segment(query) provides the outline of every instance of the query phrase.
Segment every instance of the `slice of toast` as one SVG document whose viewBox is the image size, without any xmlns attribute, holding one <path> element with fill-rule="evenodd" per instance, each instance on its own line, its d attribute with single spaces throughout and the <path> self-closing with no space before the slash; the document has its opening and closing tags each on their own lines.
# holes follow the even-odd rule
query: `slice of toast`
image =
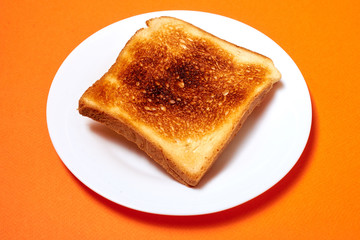
<svg viewBox="0 0 360 240">
<path fill-rule="evenodd" d="M 136 144 L 178 181 L 189 186 L 196 186 L 240 128 L 247 117 L 281 77 L 280 72 L 275 68 L 271 59 L 223 40 L 188 23 L 172 17 L 161 17 L 151 19 L 146 22 L 148 27 L 139 30 L 131 38 L 120 53 L 115 63 L 103 77 L 88 88 L 79 101 L 79 113 L 104 124 Z"/>
</svg>

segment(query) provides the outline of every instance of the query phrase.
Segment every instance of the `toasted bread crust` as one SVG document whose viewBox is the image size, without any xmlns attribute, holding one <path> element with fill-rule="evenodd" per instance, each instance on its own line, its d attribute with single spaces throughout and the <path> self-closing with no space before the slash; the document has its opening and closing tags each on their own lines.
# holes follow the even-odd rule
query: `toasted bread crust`
<svg viewBox="0 0 360 240">
<path fill-rule="evenodd" d="M 171 167 L 172 165 L 170 160 L 166 157 L 164 153 L 159 146 L 148 139 L 146 139 L 143 135 L 138 133 L 134 128 L 127 124 L 114 117 L 109 114 L 94 107 L 89 106 L 84 100 L 80 100 L 78 110 L 80 114 L 88 117 L 94 120 L 103 124 L 114 131 L 123 136 L 130 141 L 135 143 L 138 147 L 149 155 L 156 162 L 160 165 L 176 180 L 186 185 L 192 186 L 196 184 L 189 179 L 186 181 L 182 180 L 187 177 L 184 173 L 174 170 Z"/>
<path fill-rule="evenodd" d="M 237 45 L 228 41 L 212 34 L 208 32 L 206 32 L 202 29 L 190 23 L 180 19 L 176 19 L 176 21 L 182 22 L 182 23 L 190 26 L 200 32 L 204 33 L 211 38 L 225 43 L 232 46 L 233 47 L 237 48 L 242 51 L 246 51 L 253 54 L 258 56 L 259 57 L 264 58 L 268 60 L 272 61 L 271 59 L 266 56 L 259 53 Z M 167 16 L 160 16 L 162 17 L 153 18 L 146 21 L 146 25 L 149 27 L 151 27 L 153 21 L 155 21 L 159 19 L 174 19 L 173 17 Z M 143 28 L 141 29 L 137 30 L 140 31 L 144 30 L 144 28 Z M 280 72 L 277 73 L 280 74 Z"/>
<path fill-rule="evenodd" d="M 190 186 L 196 186 L 200 180 L 238 131 L 247 117 L 260 102 L 266 94 L 281 77 L 280 73 L 274 66 L 272 60 L 259 54 L 237 46 L 214 36 L 184 21 L 168 17 L 161 17 L 147 21 L 148 28 L 140 29 L 128 42 L 109 71 L 83 94 L 79 102 L 79 113 L 104 124 L 136 144 L 178 181 Z"/>
</svg>

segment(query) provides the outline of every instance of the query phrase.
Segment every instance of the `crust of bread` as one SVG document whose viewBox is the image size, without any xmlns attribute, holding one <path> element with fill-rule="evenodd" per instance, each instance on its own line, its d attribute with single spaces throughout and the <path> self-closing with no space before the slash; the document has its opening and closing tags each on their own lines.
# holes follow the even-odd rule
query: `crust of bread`
<svg viewBox="0 0 360 240">
<path fill-rule="evenodd" d="M 133 142 L 171 175 L 176 180 L 188 186 L 196 186 L 239 130 L 248 116 L 281 77 L 280 72 L 275 68 L 271 59 L 223 40 L 181 20 L 170 17 L 161 17 L 147 21 L 148 28 L 138 30 L 128 42 L 119 55 L 115 63 L 106 74 L 85 92 L 79 101 L 79 113 L 103 124 Z M 174 43 L 167 41 L 165 45 L 172 46 L 174 53 L 168 62 L 162 63 L 168 50 L 163 50 L 161 45 L 157 45 L 151 34 L 168 23 L 170 23 L 170 28 L 180 26 L 185 28 L 183 35 L 189 40 Z M 194 45 L 196 41 L 196 48 L 188 53 L 195 55 L 203 48 L 211 53 L 195 57 L 199 62 L 194 61 L 190 58 L 178 57 L 177 51 L 183 51 L 175 47 L 177 43 L 186 50 Z M 213 82 L 217 77 L 221 78 L 222 74 L 232 79 L 230 84 Z M 237 81 L 235 71 L 241 71 L 242 84 Z M 141 60 L 149 51 L 152 52 L 151 59 L 146 61 Z M 136 56 L 136 51 L 146 50 L 144 55 Z M 221 71 L 217 72 L 212 71 L 213 66 L 218 66 Z M 146 67 L 150 68 L 151 76 L 147 76 Z M 156 44 L 155 50 L 147 49 Z M 168 71 L 156 68 L 160 65 Z M 171 36 L 174 32 L 163 34 Z M 157 79 L 163 77 L 162 83 Z M 208 81 L 198 80 L 212 78 Z M 216 56 L 216 60 L 208 58 Z M 151 65 L 155 60 L 157 65 Z M 185 30 L 190 30 L 189 35 Z"/>
<path fill-rule="evenodd" d="M 149 139 L 146 138 L 135 129 L 128 124 L 95 107 L 88 104 L 84 100 L 80 100 L 78 110 L 80 114 L 89 117 L 94 120 L 103 124 L 117 133 L 123 136 L 128 140 L 135 143 L 141 150 L 145 152 L 156 162 L 160 165 L 176 180 L 185 185 L 192 186 L 187 182 L 191 183 L 190 179 L 187 181 L 182 180 L 187 177 L 183 173 L 180 177 L 181 172 L 177 173 L 178 171 L 173 170 L 174 166 L 173 165 L 173 169 L 170 163 L 171 162 L 165 155 L 160 146 Z"/>
</svg>

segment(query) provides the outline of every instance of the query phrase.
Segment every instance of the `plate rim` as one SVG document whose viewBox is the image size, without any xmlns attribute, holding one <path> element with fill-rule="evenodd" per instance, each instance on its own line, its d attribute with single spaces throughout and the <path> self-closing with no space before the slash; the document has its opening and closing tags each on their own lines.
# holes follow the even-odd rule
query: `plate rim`
<svg viewBox="0 0 360 240">
<path fill-rule="evenodd" d="M 60 159 L 63 163 L 74 176 L 89 189 L 103 197 L 115 203 L 131 209 L 139 211 L 148 213 L 164 215 L 183 216 L 200 215 L 213 213 L 223 211 L 245 203 L 260 195 L 277 184 L 280 181 L 290 172 L 298 161 L 306 147 L 309 137 L 312 126 L 312 106 L 310 94 L 309 89 L 305 80 L 296 64 L 284 50 L 275 42 L 267 36 L 258 30 L 246 24 L 234 19 L 224 16 L 212 13 L 198 11 L 178 10 L 172 10 L 168 11 L 158 11 L 145 13 L 133 16 L 117 21 L 106 26 L 95 32 L 88 37 L 75 47 L 68 55 L 64 60 L 57 72 L 51 84 L 47 100 L 46 111 L 46 116 L 48 131 L 53 145 Z M 256 31 L 268 38 L 274 43 L 290 58 L 292 62 L 296 67 L 300 74 L 305 84 L 307 91 L 309 99 L 309 114 L 308 118 L 310 122 L 308 124 L 307 132 L 304 134 L 307 136 L 306 141 L 304 141 L 301 147 L 300 153 L 296 160 L 293 163 L 289 170 L 284 173 L 275 183 L 269 185 L 272 185 L 266 188 L 265 190 L 243 202 L 224 208 L 220 207 L 220 208 L 216 210 L 212 209 L 211 211 L 200 211 L 192 213 L 185 213 L 168 212 L 164 211 L 164 212 L 155 211 L 140 209 L 133 206 L 123 204 L 113 200 L 107 196 L 105 196 L 86 184 L 86 180 L 82 179 L 82 177 L 72 171 L 71 168 L 63 158 L 63 154 L 62 146 L 53 138 L 56 138 L 55 134 L 50 122 L 51 122 L 50 109 L 52 98 L 51 100 L 51 95 L 53 90 L 56 85 L 55 81 L 57 76 L 63 65 L 69 57 L 73 54 L 75 50 L 96 34 L 105 29 L 119 22 L 133 18 L 149 16 L 149 19 L 153 15 L 162 15 L 167 14 L 172 17 L 175 13 L 181 13 L 202 14 L 229 19 L 235 21 Z"/>
</svg>

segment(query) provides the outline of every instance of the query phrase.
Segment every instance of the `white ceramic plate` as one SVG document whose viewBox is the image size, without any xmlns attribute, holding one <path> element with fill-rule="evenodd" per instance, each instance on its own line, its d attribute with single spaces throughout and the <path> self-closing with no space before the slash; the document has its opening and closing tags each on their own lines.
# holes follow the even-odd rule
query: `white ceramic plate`
<svg viewBox="0 0 360 240">
<path fill-rule="evenodd" d="M 254 198 L 273 186 L 287 174 L 298 160 L 307 142 L 311 126 L 312 114 L 311 102 L 306 84 L 299 69 L 285 51 L 269 38 L 255 29 L 233 19 L 208 13 L 189 11 L 165 11 L 139 15 L 115 23 L 95 33 L 80 44 L 65 60 L 56 74 L 50 89 L 47 105 L 47 120 L 50 137 L 59 156 L 68 169 L 85 185 L 102 196 L 114 202 L 130 208 L 145 212 L 168 215 L 195 215 L 211 213 L 231 208 Z M 80 116 L 77 110 L 78 101 L 83 92 L 106 72 L 115 61 L 116 57 L 127 41 L 139 28 L 145 27 L 145 21 L 150 18 L 165 15 L 180 18 L 226 40 L 270 57 L 282 74 L 282 81 L 277 84 L 261 106 L 256 109 L 235 138 L 196 188 L 189 188 L 175 181 L 133 144 L 99 124 L 87 118 Z"/>
</svg>

